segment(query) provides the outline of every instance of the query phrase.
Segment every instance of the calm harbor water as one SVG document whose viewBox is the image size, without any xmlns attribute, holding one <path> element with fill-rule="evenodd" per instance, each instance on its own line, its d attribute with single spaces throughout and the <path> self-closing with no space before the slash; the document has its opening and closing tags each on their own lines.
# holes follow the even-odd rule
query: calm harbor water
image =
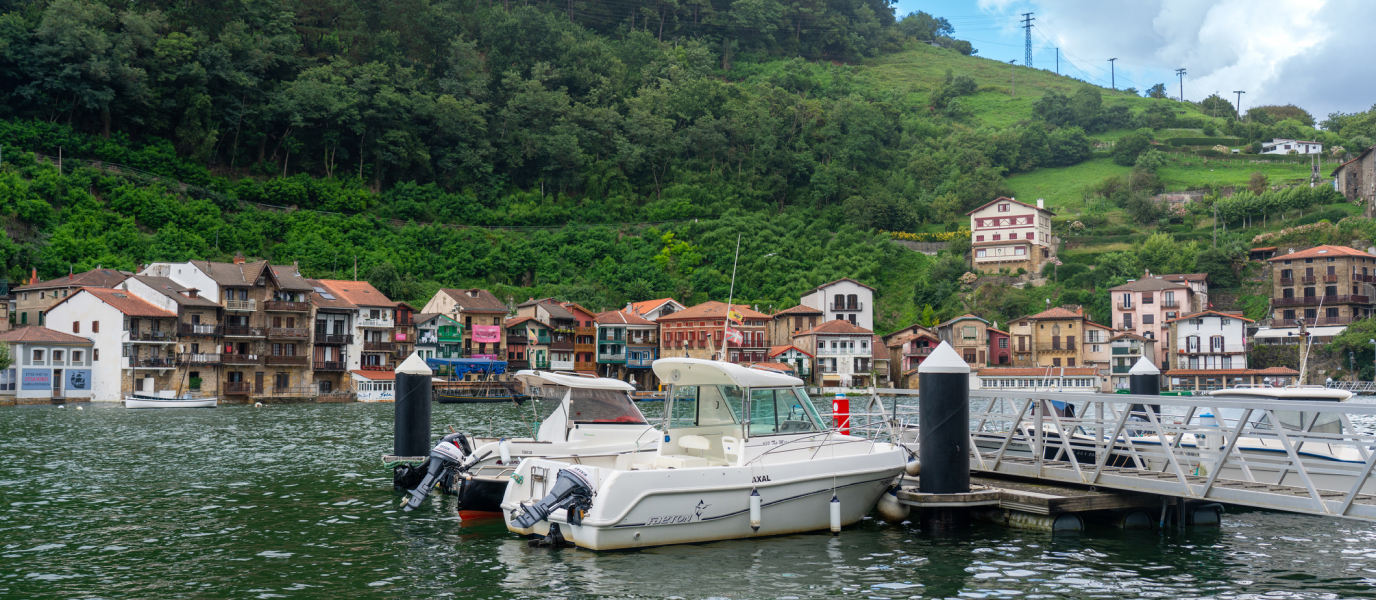
<svg viewBox="0 0 1376 600">
<path fill-rule="evenodd" d="M 953 539 L 931 539 L 914 528 L 867 521 L 838 537 L 818 534 L 610 553 L 533 549 L 507 532 L 500 520 L 462 521 L 453 512 L 452 498 L 429 502 L 417 513 L 403 514 L 378 456 L 391 448 L 392 405 L 342 404 L 138 411 L 97 404 L 83 410 L 31 407 L 0 409 L 0 598 L 330 598 L 351 597 L 535 598 L 671 597 L 684 598 L 801 598 L 825 596 L 868 598 L 1370 598 L 1376 596 L 1376 525 L 1265 512 L 1231 512 L 1220 528 L 1173 532 L 1128 532 L 1099 528 L 1077 535 L 1051 535 L 980 525 Z M 519 435 L 530 430 L 516 409 L 506 405 L 435 405 L 434 423 L 480 433 Z M 643 405 L 652 416 L 659 405 Z"/>
</svg>

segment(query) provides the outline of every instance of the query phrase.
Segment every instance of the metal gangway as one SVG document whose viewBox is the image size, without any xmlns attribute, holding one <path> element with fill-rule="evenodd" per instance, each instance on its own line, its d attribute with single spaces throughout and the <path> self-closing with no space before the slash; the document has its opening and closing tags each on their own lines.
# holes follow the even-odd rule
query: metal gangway
<svg viewBox="0 0 1376 600">
<path fill-rule="evenodd" d="M 1290 401 L 1216 396 L 1149 396 L 1088 393 L 970 390 L 970 468 L 974 473 L 1031 478 L 1052 482 L 1299 513 L 1376 521 L 1376 433 L 1376 404 L 1312 400 Z M 919 439 L 918 390 L 879 389 L 867 397 L 851 398 L 850 426 L 856 435 L 897 439 L 916 453 Z"/>
<path fill-rule="evenodd" d="M 1376 394 L 1376 381 L 1329 381 L 1325 386 L 1331 389 L 1336 389 L 1350 391 L 1359 395 L 1371 395 Z"/>
</svg>

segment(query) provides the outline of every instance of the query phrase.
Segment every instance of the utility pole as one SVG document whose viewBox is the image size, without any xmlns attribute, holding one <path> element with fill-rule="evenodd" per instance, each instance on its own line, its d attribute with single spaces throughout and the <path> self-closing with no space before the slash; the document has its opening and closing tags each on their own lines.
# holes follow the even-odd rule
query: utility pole
<svg viewBox="0 0 1376 600">
<path fill-rule="evenodd" d="M 1180 77 L 1180 101 L 1183 102 L 1183 76 L 1186 72 L 1186 69 L 1182 68 L 1176 70 L 1176 74 Z"/>
<path fill-rule="evenodd" d="M 1241 121 L 1242 119 L 1240 100 L 1240 96 L 1246 91 L 1233 91 L 1237 96 L 1237 107 L 1236 105 L 1237 120 Z"/>
<path fill-rule="evenodd" d="M 1116 90 L 1116 71 L 1115 67 L 1117 58 L 1111 58 L 1107 60 L 1110 62 L 1111 70 L 1111 89 Z"/>
<path fill-rule="evenodd" d="M 1032 51 L 1032 43 L 1030 30 L 1032 26 L 1031 22 L 1035 20 L 1032 16 L 1035 13 L 1022 13 L 1023 19 L 1023 27 L 1025 30 L 1025 65 L 1030 68 L 1033 66 Z"/>
<path fill-rule="evenodd" d="M 1012 89 L 1011 96 L 1015 98 L 1016 96 L 1016 89 L 1014 67 L 1016 64 L 1016 60 L 1014 59 L 1009 61 L 1010 65 L 1010 80 Z"/>
<path fill-rule="evenodd" d="M 1215 102 L 1213 112 L 1213 118 L 1217 117 L 1216 112 L 1217 114 L 1217 102 Z M 1219 91 L 1216 91 L 1214 94 L 1215 97 L 1218 97 Z"/>
<path fill-rule="evenodd" d="M 1217 247 L 1217 199 L 1216 199 L 1213 206 L 1213 248 L 1216 249 Z"/>
</svg>

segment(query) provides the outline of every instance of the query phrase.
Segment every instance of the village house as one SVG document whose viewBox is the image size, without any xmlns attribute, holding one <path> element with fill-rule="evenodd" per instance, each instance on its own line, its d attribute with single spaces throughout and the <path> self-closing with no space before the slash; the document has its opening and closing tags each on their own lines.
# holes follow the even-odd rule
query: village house
<svg viewBox="0 0 1376 600">
<path fill-rule="evenodd" d="M 722 354 L 728 304 L 716 301 L 708 301 L 658 319 L 661 357 L 680 356 L 708 359 L 718 358 Z M 730 327 L 741 332 L 744 344 L 732 343 L 727 353 L 727 361 L 739 363 L 764 362 L 770 347 L 766 338 L 766 329 L 771 317 L 743 305 L 731 305 L 730 309 L 741 314 L 742 324 L 731 323 Z"/>
<path fill-rule="evenodd" d="M 146 394 L 188 388 L 187 383 L 176 377 L 175 356 L 177 313 L 159 308 L 125 290 L 102 288 L 83 288 L 72 292 L 47 310 L 48 322 L 62 325 L 61 332 L 89 339 L 92 343 L 90 360 L 93 401 L 120 401 L 126 394 L 137 392 Z"/>
<path fill-rule="evenodd" d="M 360 368 L 360 362 L 354 324 L 358 316 L 358 307 L 329 289 L 322 280 L 306 279 L 314 291 L 308 297 L 315 309 L 313 339 L 311 359 L 315 387 L 322 393 L 346 393 L 354 386 L 349 371 Z"/>
<path fill-rule="evenodd" d="M 344 347 L 343 353 L 347 358 L 349 370 L 393 370 L 405 357 L 401 355 L 394 336 L 397 328 L 396 304 L 366 281 L 328 280 L 319 280 L 328 293 L 351 304 L 355 307 L 351 320 L 354 326 L 349 344 Z"/>
<path fill-rule="evenodd" d="M 872 335 L 870 340 L 871 358 L 870 371 L 873 375 L 873 380 L 869 384 L 875 387 L 892 387 L 891 368 L 891 355 L 880 336 Z"/>
<path fill-rule="evenodd" d="M 629 312 L 637 315 L 649 321 L 654 322 L 663 316 L 684 310 L 685 306 L 671 298 L 658 299 L 632 303 Z"/>
<path fill-rule="evenodd" d="M 562 306 L 568 310 L 574 317 L 576 321 L 573 340 L 575 370 L 583 373 L 596 374 L 597 331 L 596 322 L 596 313 L 573 302 L 562 302 Z"/>
<path fill-rule="evenodd" d="M 1094 368 L 1099 372 L 1101 382 L 1106 387 L 1101 391 L 1109 391 L 1107 387 L 1111 380 L 1110 368 L 1112 357 L 1110 341 L 1115 332 L 1111 327 L 1090 321 L 1087 317 L 1084 323 L 1084 338 L 1081 349 L 1082 366 Z"/>
<path fill-rule="evenodd" d="M 468 289 L 440 289 L 419 312 L 443 314 L 463 326 L 461 332 L 463 357 L 501 360 L 505 358 L 504 343 L 504 324 L 509 312 L 507 306 L 486 290 L 472 288 Z"/>
<path fill-rule="evenodd" d="M 1011 350 L 1011 337 L 1009 333 L 991 327 L 986 328 L 989 346 L 987 356 L 990 365 L 1009 366 L 1012 364 Z"/>
<path fill-rule="evenodd" d="M 871 331 L 853 324 L 846 320 L 837 319 L 825 322 L 794 337 L 794 346 L 816 357 L 817 367 L 814 371 L 812 383 L 824 387 L 867 387 L 873 383 L 873 355 L 871 346 L 875 337 Z"/>
<path fill-rule="evenodd" d="M 505 329 L 507 354 L 506 359 L 508 373 L 531 368 L 531 357 L 534 356 L 532 342 L 538 347 L 539 339 L 532 340 L 528 323 L 534 323 L 538 325 L 538 321 L 528 317 L 517 317 L 504 320 L 503 325 Z"/>
<path fill-rule="evenodd" d="M 1109 346 L 1111 353 L 1111 379 L 1110 386 L 1112 390 L 1130 389 L 1129 373 L 1141 358 L 1146 357 L 1155 364 L 1156 358 L 1159 354 L 1156 350 L 1156 340 L 1141 336 L 1134 333 L 1123 332 L 1117 334 L 1110 338 Z"/>
<path fill-rule="evenodd" d="M 415 316 L 420 312 L 407 303 L 399 301 L 395 303 L 393 312 L 395 324 L 392 334 L 392 338 L 395 343 L 395 350 L 394 357 L 398 366 L 415 351 L 415 345 L 417 338 L 417 333 L 415 325 Z"/>
<path fill-rule="evenodd" d="M 940 340 L 949 343 L 972 369 L 987 366 L 988 338 L 986 331 L 990 324 L 984 319 L 971 314 L 967 314 L 937 325 L 936 331 Z"/>
<path fill-rule="evenodd" d="M 69 402 L 92 400 L 94 395 L 94 381 L 93 342 L 89 339 L 40 326 L 28 326 L 0 334 L 0 343 L 8 344 L 13 363 L 9 368 L 0 372 L 0 404 L 49 404 L 58 399 Z"/>
<path fill-rule="evenodd" d="M 1083 334 L 1086 330 L 1083 310 L 1079 307 L 1054 307 L 1026 318 L 1030 323 L 1030 346 L 1032 351 L 1031 360 L 1033 366 L 1044 367 L 1070 367 L 1085 366 L 1081 352 L 1084 346 L 1077 342 L 1083 339 Z"/>
<path fill-rule="evenodd" d="M 1022 269 L 1029 273 L 1040 273 L 1042 266 L 1051 256 L 1051 223 L 1054 213 L 1046 209 L 1041 198 L 1034 206 L 1008 198 L 1001 197 L 969 212 L 972 249 L 972 268 L 982 273 L 998 273 L 1001 269 L 1012 274 Z"/>
<path fill-rule="evenodd" d="M 1285 367 L 1275 367 L 1264 369 L 1248 369 L 1246 328 L 1252 321 L 1243 317 L 1241 312 L 1205 311 L 1181 317 L 1171 321 L 1174 342 L 1171 352 L 1175 365 L 1168 374 L 1168 388 L 1173 391 L 1204 391 L 1240 385 L 1288 383 L 1299 375 L 1298 371 Z"/>
<path fill-rule="evenodd" d="M 803 293 L 800 298 L 800 305 L 824 312 L 825 320 L 845 320 L 864 329 L 873 329 L 873 296 L 876 289 L 849 278 L 843 278 L 817 287 Z"/>
<path fill-rule="evenodd" d="M 1371 146 L 1361 151 L 1357 156 L 1334 169 L 1331 174 L 1335 189 L 1350 201 L 1360 202 L 1364 208 L 1364 216 L 1370 218 L 1376 215 L 1376 151 L 1376 146 Z"/>
<path fill-rule="evenodd" d="M 1311 141 L 1277 138 L 1275 138 L 1270 141 L 1262 143 L 1261 154 L 1322 154 L 1323 148 L 1323 144 L 1316 141 Z"/>
<path fill-rule="evenodd" d="M 417 341 L 416 350 L 422 358 L 457 358 L 462 357 L 462 347 L 463 341 L 461 324 L 448 316 L 438 313 L 422 313 L 415 315 Z"/>
<path fill-rule="evenodd" d="M 119 287 L 157 307 L 177 315 L 177 325 L 175 351 L 176 380 L 187 382 L 186 389 L 218 393 L 222 386 L 222 361 L 221 344 L 223 339 L 222 308 L 209 298 L 200 295 L 199 290 L 187 288 L 169 278 L 135 275 L 126 279 Z"/>
<path fill-rule="evenodd" d="M 775 346 L 771 347 L 766 358 L 773 363 L 781 363 L 787 365 L 793 372 L 795 376 L 806 380 L 812 375 L 814 355 L 791 344 Z"/>
<path fill-rule="evenodd" d="M 1203 309 L 1193 297 L 1193 291 L 1188 283 L 1177 281 L 1168 281 L 1161 277 L 1148 275 L 1139 280 L 1133 280 L 1110 289 L 1111 307 L 1113 311 L 1112 323 L 1115 330 L 1129 332 L 1162 342 L 1158 347 L 1159 353 L 1151 358 L 1152 362 L 1164 371 L 1170 368 L 1164 354 L 1170 343 L 1168 321 L 1183 315 Z"/>
<path fill-rule="evenodd" d="M 654 359 L 657 347 L 656 337 L 658 325 L 629 312 L 629 305 L 627 309 L 602 312 L 595 317 L 597 332 L 597 359 L 599 375 L 629 382 L 632 368 L 636 370 L 643 382 Z"/>
<path fill-rule="evenodd" d="M 546 359 L 550 362 L 543 368 L 555 370 L 574 370 L 574 351 L 575 327 L 579 327 L 579 319 L 558 301 L 552 298 L 537 299 L 532 299 L 517 305 L 516 314 L 517 318 L 529 318 L 546 326 L 549 338 L 542 344 L 547 352 Z"/>
<path fill-rule="evenodd" d="M 801 304 L 790 308 L 781 310 L 773 314 L 768 326 L 768 340 L 771 345 L 790 345 L 794 335 L 814 327 L 821 321 L 826 321 L 825 312 L 819 309 Z"/>
<path fill-rule="evenodd" d="M 910 326 L 904 330 L 903 334 L 886 336 L 884 345 L 888 349 L 890 358 L 890 380 L 895 387 L 905 389 L 916 389 L 918 385 L 917 371 L 920 364 L 940 345 L 940 339 L 936 333 L 920 326 Z"/>
<path fill-rule="evenodd" d="M 1197 273 L 1195 274 L 1166 274 L 1155 276 L 1165 281 L 1184 284 L 1191 289 L 1191 310 L 1196 311 L 1209 309 L 1210 305 L 1208 297 L 1208 273 Z M 1153 277 L 1148 270 L 1146 277 Z"/>
<path fill-rule="evenodd" d="M 33 269 L 31 275 L 25 285 L 15 287 L 11 291 L 15 301 L 15 313 L 4 320 L 8 329 L 10 319 L 14 321 L 13 325 L 45 325 L 45 310 L 83 287 L 102 288 L 113 288 L 132 274 L 112 269 L 97 268 L 83 273 L 71 274 L 42 282 L 37 276 L 37 270 Z"/>
</svg>

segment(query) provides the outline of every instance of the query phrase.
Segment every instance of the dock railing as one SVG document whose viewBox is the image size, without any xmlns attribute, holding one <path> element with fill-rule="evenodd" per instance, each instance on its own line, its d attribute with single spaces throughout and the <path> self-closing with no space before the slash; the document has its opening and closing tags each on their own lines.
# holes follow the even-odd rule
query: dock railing
<svg viewBox="0 0 1376 600">
<path fill-rule="evenodd" d="M 1376 521 L 1376 434 L 1376 404 L 1314 400 L 1271 400 L 1240 396 L 1162 396 L 974 390 L 970 391 L 970 467 L 973 471 L 1284 511 Z M 868 397 L 850 397 L 850 434 L 900 442 L 916 452 L 920 438 L 917 390 L 880 389 Z"/>
</svg>

